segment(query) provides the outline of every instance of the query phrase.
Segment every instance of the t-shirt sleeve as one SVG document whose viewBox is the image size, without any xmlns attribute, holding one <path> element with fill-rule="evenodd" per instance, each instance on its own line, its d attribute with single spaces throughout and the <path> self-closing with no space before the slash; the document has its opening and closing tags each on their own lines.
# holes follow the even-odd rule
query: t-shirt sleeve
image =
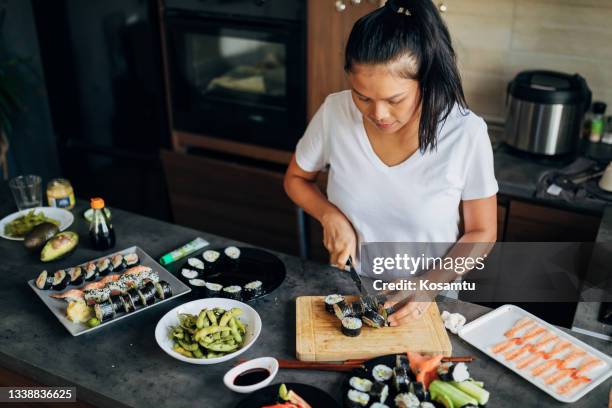
<svg viewBox="0 0 612 408">
<path fill-rule="evenodd" d="M 310 122 L 304 134 L 298 142 L 295 153 L 296 161 L 300 168 L 305 171 L 310 172 L 320 171 L 327 165 L 328 155 L 327 131 L 325 119 L 327 101 L 323 103 Z"/>
<path fill-rule="evenodd" d="M 498 185 L 495 177 L 494 168 L 492 147 L 485 122 L 481 121 L 479 125 L 475 127 L 474 133 L 469 136 L 472 140 L 465 176 L 465 182 L 462 194 L 462 200 L 470 200 L 486 198 L 496 194 L 498 190 Z"/>
</svg>

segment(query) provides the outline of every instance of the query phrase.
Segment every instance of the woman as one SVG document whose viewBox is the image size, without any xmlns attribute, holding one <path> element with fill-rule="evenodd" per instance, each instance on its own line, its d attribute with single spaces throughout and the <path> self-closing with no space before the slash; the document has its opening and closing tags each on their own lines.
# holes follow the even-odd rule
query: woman
<svg viewBox="0 0 612 408">
<path fill-rule="evenodd" d="M 343 269 L 350 255 L 355 261 L 359 244 L 370 242 L 494 242 L 496 235 L 496 201 L 497 183 L 494 176 L 492 149 L 484 121 L 467 109 L 448 29 L 431 0 L 392 1 L 355 22 L 346 47 L 345 69 L 351 89 L 328 96 L 312 120 L 298 144 L 284 180 L 285 190 L 293 201 L 321 223 L 324 233 L 324 245 L 329 252 L 331 264 Z M 392 325 L 401 324 L 422 314 L 427 304 L 412 301 L 389 318 Z M 329 165 L 327 198 L 315 186 L 317 174 Z M 464 235 L 459 237 L 459 205 L 463 204 Z"/>
</svg>

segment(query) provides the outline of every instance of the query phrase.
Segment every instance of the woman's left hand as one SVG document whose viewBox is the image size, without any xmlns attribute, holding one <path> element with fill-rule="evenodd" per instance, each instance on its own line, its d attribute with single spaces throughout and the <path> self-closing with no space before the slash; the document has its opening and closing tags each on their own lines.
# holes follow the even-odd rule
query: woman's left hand
<svg viewBox="0 0 612 408">
<path fill-rule="evenodd" d="M 409 301 L 401 306 L 390 315 L 389 314 L 388 321 L 391 326 L 400 326 L 412 320 L 417 320 L 423 317 L 434 300 L 435 294 L 423 291 L 412 295 Z M 390 300 L 385 303 L 384 308 L 395 307 L 398 301 Z"/>
</svg>

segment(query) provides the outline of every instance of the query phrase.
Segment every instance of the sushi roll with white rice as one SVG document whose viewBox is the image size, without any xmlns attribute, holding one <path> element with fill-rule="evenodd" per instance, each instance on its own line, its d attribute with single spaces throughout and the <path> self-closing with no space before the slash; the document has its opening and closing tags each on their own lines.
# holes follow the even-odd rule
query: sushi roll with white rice
<svg viewBox="0 0 612 408">
<path fill-rule="evenodd" d="M 111 257 L 111 264 L 114 272 L 119 272 L 126 268 L 126 264 L 123 255 L 119 254 L 117 254 Z"/>
<path fill-rule="evenodd" d="M 52 288 L 54 281 L 54 275 L 48 273 L 47 270 L 43 270 L 39 275 L 36 280 L 35 283 L 37 288 L 41 290 L 47 290 Z"/>
<path fill-rule="evenodd" d="M 206 282 L 205 287 L 205 296 L 208 297 L 219 297 L 223 288 L 223 286 L 219 284 L 211 282 Z"/>
<path fill-rule="evenodd" d="M 373 385 L 372 381 L 371 381 L 367 379 L 354 376 L 350 378 L 349 383 L 351 387 L 359 391 L 364 392 L 369 392 L 371 389 Z"/>
<path fill-rule="evenodd" d="M 99 271 L 95 263 L 91 262 L 81 267 L 84 269 L 85 277 L 85 281 L 90 281 L 95 280 L 98 276 Z"/>
<path fill-rule="evenodd" d="M 161 300 L 163 300 L 168 299 L 172 297 L 172 291 L 171 287 L 169 283 L 165 281 L 161 281 L 155 284 L 156 292 L 156 297 Z"/>
<path fill-rule="evenodd" d="M 200 279 L 190 279 L 189 282 L 190 285 L 199 289 L 205 288 L 206 284 L 206 283 L 204 280 Z"/>
<path fill-rule="evenodd" d="M 248 301 L 249 300 L 253 299 L 259 296 L 263 293 L 263 285 L 261 281 L 257 280 L 248 283 L 244 285 L 244 289 L 245 297 Z"/>
<path fill-rule="evenodd" d="M 205 268 L 206 270 L 210 271 L 214 270 L 218 263 L 221 255 L 218 251 L 212 250 L 206 250 L 202 255 L 203 261 L 204 259 Z"/>
<path fill-rule="evenodd" d="M 154 271 L 151 269 L 147 270 L 142 273 L 144 281 L 150 281 L 154 283 L 159 283 L 160 279 L 158 272 Z"/>
<path fill-rule="evenodd" d="M 371 406 L 370 404 L 370 408 L 389 408 L 389 406 L 383 403 L 378 402 L 374 402 Z"/>
<path fill-rule="evenodd" d="M 224 263 L 229 266 L 228 267 L 232 268 L 236 268 L 238 264 L 238 262 L 240 258 L 241 253 L 240 249 L 234 246 L 229 246 L 224 249 L 223 253 Z"/>
<path fill-rule="evenodd" d="M 91 289 L 83 291 L 84 299 L 88 305 L 96 304 L 105 302 L 105 301 L 109 300 L 111 291 L 106 287 L 101 288 Z"/>
<path fill-rule="evenodd" d="M 195 257 L 191 257 L 193 258 L 189 258 L 187 261 L 188 266 L 192 268 L 195 268 L 196 270 L 203 271 L 205 267 L 203 261 Z"/>
<path fill-rule="evenodd" d="M 333 308 L 334 312 L 338 319 L 342 320 L 345 317 L 352 317 L 353 312 L 351 306 L 345 301 L 343 300 L 333 305 Z"/>
<path fill-rule="evenodd" d="M 141 305 L 146 306 L 152 305 L 155 301 L 156 289 L 154 283 L 148 281 L 145 286 L 139 289 L 138 292 L 140 299 Z"/>
<path fill-rule="evenodd" d="M 338 303 L 342 301 L 344 301 L 344 297 L 342 295 L 338 294 L 331 294 L 326 296 L 324 300 L 326 311 L 330 313 L 334 314 L 334 311 L 333 306 Z"/>
<path fill-rule="evenodd" d="M 401 393 L 396 396 L 394 401 L 396 406 L 399 408 L 420 408 L 420 402 L 418 398 L 414 394 L 410 393 Z"/>
<path fill-rule="evenodd" d="M 130 268 L 139 264 L 139 258 L 137 254 L 135 253 L 131 253 L 124 256 L 124 263 L 126 268 Z"/>
<path fill-rule="evenodd" d="M 94 310 L 96 317 L 100 322 L 104 322 L 112 319 L 115 315 L 115 310 L 113 304 L 109 301 L 105 301 L 107 302 L 99 303 L 94 305 Z"/>
<path fill-rule="evenodd" d="M 347 392 L 347 405 L 354 408 L 365 407 L 369 404 L 370 396 L 366 393 L 356 390 L 352 389 Z"/>
<path fill-rule="evenodd" d="M 184 268 L 181 270 L 181 274 L 184 278 L 189 279 L 193 279 L 197 278 L 199 274 L 198 271 L 192 269 Z"/>
<path fill-rule="evenodd" d="M 70 282 L 70 277 L 66 271 L 62 269 L 55 272 L 52 287 L 55 290 L 62 290 L 66 288 Z"/>
<path fill-rule="evenodd" d="M 242 290 L 241 286 L 235 285 L 230 285 L 232 286 L 223 287 L 222 292 L 223 297 L 235 300 L 240 300 L 241 298 L 241 294 Z"/>
<path fill-rule="evenodd" d="M 83 283 L 84 277 L 81 268 L 79 266 L 68 269 L 68 273 L 70 277 L 70 284 L 74 286 L 77 286 Z"/>
<path fill-rule="evenodd" d="M 385 402 L 389 394 L 389 386 L 383 383 L 377 382 L 372 385 L 372 386 L 369 392 L 370 396 L 372 400 L 377 401 L 383 403 Z"/>
<path fill-rule="evenodd" d="M 397 392 L 400 393 L 408 393 L 410 384 L 409 377 L 407 370 L 403 367 L 395 367 L 393 370 L 393 383 Z"/>
<path fill-rule="evenodd" d="M 374 366 L 372 370 L 372 375 L 374 379 L 378 382 L 385 382 L 389 380 L 393 375 L 393 370 L 389 367 L 385 365 L 381 364 Z"/>
<path fill-rule="evenodd" d="M 99 275 L 104 276 L 108 274 L 113 271 L 113 268 L 111 262 L 109 258 L 101 258 L 96 264 L 96 266 L 99 272 Z"/>
<path fill-rule="evenodd" d="M 107 288 L 111 291 L 111 295 L 115 295 L 124 294 L 131 288 L 124 281 L 118 280 L 117 281 L 113 281 L 106 284 L 106 288 Z"/>
<path fill-rule="evenodd" d="M 360 335 L 362 327 L 362 322 L 360 318 L 354 317 L 344 317 L 341 321 L 341 330 L 343 334 L 349 337 L 356 337 Z"/>
<path fill-rule="evenodd" d="M 442 381 L 450 381 L 461 382 L 471 378 L 466 363 L 460 362 L 455 364 L 448 362 L 447 363 L 443 363 L 438 366 L 437 371 L 438 375 Z"/>
</svg>

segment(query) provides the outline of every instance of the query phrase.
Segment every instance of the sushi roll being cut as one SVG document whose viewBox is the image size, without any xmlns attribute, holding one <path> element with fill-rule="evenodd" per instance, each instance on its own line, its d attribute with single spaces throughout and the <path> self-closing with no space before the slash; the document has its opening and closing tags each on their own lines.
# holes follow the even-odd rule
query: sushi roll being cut
<svg viewBox="0 0 612 408">
<path fill-rule="evenodd" d="M 257 280 L 248 283 L 244 285 L 244 292 L 245 298 L 246 300 L 250 300 L 262 295 L 263 291 L 263 285 L 261 281 Z"/>
<path fill-rule="evenodd" d="M 111 262 L 109 258 L 101 258 L 96 264 L 96 266 L 98 270 L 100 276 L 104 276 L 112 272 L 113 268 Z"/>
<path fill-rule="evenodd" d="M 55 290 L 62 290 L 66 288 L 70 282 L 70 277 L 66 271 L 62 269 L 55 272 L 52 287 Z"/>
<path fill-rule="evenodd" d="M 53 275 L 48 273 L 47 270 L 43 270 L 39 275 L 36 280 L 35 283 L 36 287 L 41 290 L 46 290 L 50 289 L 53 285 L 54 280 L 54 276 Z"/>
<path fill-rule="evenodd" d="M 346 402 L 348 407 L 354 408 L 365 407 L 369 404 L 370 398 L 368 394 L 354 389 L 350 389 L 347 394 L 347 398 Z"/>
<path fill-rule="evenodd" d="M 372 386 L 369 392 L 372 401 L 377 401 L 384 404 L 389 394 L 389 386 L 383 383 L 377 382 L 372 385 Z"/>
<path fill-rule="evenodd" d="M 171 287 L 169 283 L 165 281 L 161 281 L 155 284 L 156 292 L 156 297 L 161 300 L 164 300 L 172 297 L 172 291 Z"/>
<path fill-rule="evenodd" d="M 343 296 L 339 294 L 331 294 L 326 296 L 324 300 L 325 304 L 326 311 L 332 314 L 334 314 L 335 313 L 333 307 L 336 304 L 340 302 L 345 300 Z"/>
<path fill-rule="evenodd" d="M 374 366 L 372 370 L 372 375 L 374 379 L 378 382 L 385 382 L 389 380 L 393 375 L 393 370 L 389 367 L 385 365 L 381 364 L 377 364 L 379 365 Z"/>
<path fill-rule="evenodd" d="M 335 314 L 337 318 L 341 320 L 345 317 L 353 317 L 353 311 L 350 305 L 344 300 L 341 301 L 333 305 L 333 309 Z"/>
<path fill-rule="evenodd" d="M 362 317 L 363 322 L 371 327 L 376 328 L 380 328 L 386 326 L 386 319 L 377 312 L 373 310 L 367 309 L 364 313 Z"/>
<path fill-rule="evenodd" d="M 341 320 L 341 330 L 343 334 L 349 337 L 356 337 L 361 334 L 362 322 L 359 318 L 353 317 L 346 317 Z"/>
<path fill-rule="evenodd" d="M 371 389 L 373 385 L 372 381 L 371 381 L 367 379 L 354 376 L 350 378 L 349 383 L 351 387 L 359 391 L 364 392 L 369 392 Z"/>
<path fill-rule="evenodd" d="M 100 322 L 104 322 L 110 320 L 115 317 L 115 312 L 113 304 L 109 301 L 100 303 L 94 305 L 94 310 L 96 317 Z"/>
<path fill-rule="evenodd" d="M 223 286 L 219 284 L 210 282 L 206 282 L 205 287 L 205 296 L 208 297 L 217 297 L 221 296 L 221 292 L 223 288 Z"/>
<path fill-rule="evenodd" d="M 70 285 L 77 286 L 83 283 L 84 279 L 82 268 L 77 266 L 72 268 L 68 269 L 68 273 L 70 277 Z"/>
<path fill-rule="evenodd" d="M 227 286 L 222 289 L 222 293 L 223 297 L 224 297 L 235 300 L 239 300 L 241 299 L 241 295 L 242 289 L 240 286 L 236 285 L 231 285 L 233 286 Z"/>
</svg>

